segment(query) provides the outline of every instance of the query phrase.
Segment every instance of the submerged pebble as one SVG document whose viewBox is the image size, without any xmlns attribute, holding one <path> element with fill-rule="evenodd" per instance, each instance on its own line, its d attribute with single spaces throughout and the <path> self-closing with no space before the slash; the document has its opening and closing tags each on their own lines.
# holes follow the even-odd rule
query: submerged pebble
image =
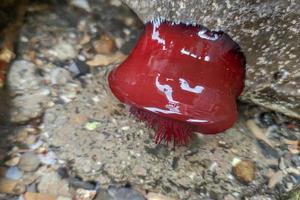
<svg viewBox="0 0 300 200">
<path fill-rule="evenodd" d="M 19 180 L 23 175 L 22 171 L 17 167 L 13 166 L 15 167 L 11 167 L 6 170 L 5 178 L 6 178 L 14 180 Z"/>
</svg>

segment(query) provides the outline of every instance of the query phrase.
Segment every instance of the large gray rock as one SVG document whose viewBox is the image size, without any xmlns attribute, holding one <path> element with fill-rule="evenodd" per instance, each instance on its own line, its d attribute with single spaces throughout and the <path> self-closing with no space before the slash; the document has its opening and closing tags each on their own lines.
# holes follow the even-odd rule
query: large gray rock
<svg viewBox="0 0 300 200">
<path fill-rule="evenodd" d="M 226 32 L 236 41 L 240 44 L 247 58 L 247 77 L 245 89 L 241 99 L 245 101 L 249 101 L 286 114 L 293 117 L 300 118 L 300 29 L 300 1 L 294 0 L 245 0 L 169 0 L 161 1 L 155 0 L 151 1 L 145 0 L 122 0 L 130 6 L 144 22 L 160 17 L 168 20 L 184 22 L 185 23 L 201 24 L 212 30 L 222 30 Z"/>
<path fill-rule="evenodd" d="M 7 79 L 7 88 L 8 88 L 6 96 L 7 96 L 6 102 L 9 102 L 7 106 L 11 109 L 3 113 L 10 113 L 7 114 L 10 121 L 18 123 L 20 122 L 24 122 L 30 119 L 40 116 L 46 108 L 49 101 L 50 89 L 43 83 L 43 77 L 37 73 L 38 69 L 33 63 L 23 60 L 16 60 L 11 64 Z"/>
</svg>

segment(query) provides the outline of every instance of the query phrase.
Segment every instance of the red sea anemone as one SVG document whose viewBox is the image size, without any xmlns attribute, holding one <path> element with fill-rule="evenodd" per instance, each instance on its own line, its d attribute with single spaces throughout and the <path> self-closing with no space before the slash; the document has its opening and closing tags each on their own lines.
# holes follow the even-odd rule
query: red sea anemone
<svg viewBox="0 0 300 200">
<path fill-rule="evenodd" d="M 201 26 L 196 26 L 158 21 L 146 23 L 145 29 L 133 51 L 126 60 L 109 74 L 109 85 L 114 95 L 121 101 L 131 106 L 131 112 L 138 118 L 147 122 L 150 127 L 156 129 L 155 142 L 158 143 L 164 141 L 168 142 L 172 141 L 177 144 L 186 144 L 193 131 L 198 131 L 205 134 L 212 134 L 224 131 L 232 126 L 237 118 L 236 99 L 241 93 L 244 85 L 245 63 L 245 58 L 238 45 L 226 34 L 222 32 L 212 32 Z"/>
</svg>

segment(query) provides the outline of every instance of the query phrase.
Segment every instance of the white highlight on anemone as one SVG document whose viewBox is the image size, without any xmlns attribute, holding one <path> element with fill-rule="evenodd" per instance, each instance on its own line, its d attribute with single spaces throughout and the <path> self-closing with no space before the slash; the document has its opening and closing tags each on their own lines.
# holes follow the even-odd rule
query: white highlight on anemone
<svg viewBox="0 0 300 200">
<path fill-rule="evenodd" d="M 156 78 L 155 82 L 156 86 L 159 90 L 160 91 L 164 93 L 169 102 L 173 103 L 177 103 L 179 102 L 174 100 L 172 94 L 173 96 L 173 90 L 171 86 L 166 84 L 160 84 L 159 80 L 158 80 L 160 76 L 160 74 L 158 74 L 158 76 Z"/>
<path fill-rule="evenodd" d="M 211 36 L 207 34 L 208 30 L 204 29 L 202 29 L 198 32 L 198 36 L 201 38 L 213 41 L 217 40 L 219 38 L 218 34 L 214 33 L 211 35 L 213 36 Z"/>
<path fill-rule="evenodd" d="M 144 109 L 151 111 L 155 113 L 159 113 L 170 114 L 180 114 L 178 110 L 168 110 L 152 107 L 144 107 Z"/>
<path fill-rule="evenodd" d="M 179 78 L 180 86 L 182 90 L 188 91 L 190 92 L 199 94 L 200 93 L 204 90 L 204 87 L 199 85 L 197 85 L 194 87 L 190 87 L 189 83 L 187 82 L 188 81 L 182 78 Z"/>
<path fill-rule="evenodd" d="M 156 78 L 156 79 L 155 83 L 158 90 L 164 93 L 168 101 L 169 102 L 165 105 L 166 109 L 162 109 L 153 107 L 146 107 L 144 108 L 153 112 L 158 112 L 166 114 L 180 114 L 178 102 L 173 99 L 173 90 L 171 86 L 166 84 L 161 84 L 159 81 L 160 74 L 158 74 Z"/>
<path fill-rule="evenodd" d="M 201 56 L 198 57 L 196 54 L 194 54 L 183 48 L 182 48 L 180 52 L 185 55 L 192 56 L 190 57 L 201 59 Z"/>
<path fill-rule="evenodd" d="M 210 57 L 208 56 L 206 56 L 205 55 L 204 60 L 208 62 L 209 60 L 210 62 Z"/>
<path fill-rule="evenodd" d="M 182 54 L 186 55 L 190 55 L 190 52 L 186 50 L 183 48 L 182 47 L 181 52 Z"/>
<path fill-rule="evenodd" d="M 159 18 L 157 19 L 156 19 L 152 21 L 153 27 L 152 35 L 152 39 L 157 41 L 158 43 L 163 45 L 163 50 L 166 50 L 166 43 L 165 39 L 161 38 L 159 33 L 158 29 L 161 24 L 161 21 L 162 23 L 163 19 Z"/>
<path fill-rule="evenodd" d="M 205 123 L 209 121 L 207 120 L 193 119 L 189 119 L 185 121 L 189 122 L 193 122 L 200 123 Z"/>
</svg>

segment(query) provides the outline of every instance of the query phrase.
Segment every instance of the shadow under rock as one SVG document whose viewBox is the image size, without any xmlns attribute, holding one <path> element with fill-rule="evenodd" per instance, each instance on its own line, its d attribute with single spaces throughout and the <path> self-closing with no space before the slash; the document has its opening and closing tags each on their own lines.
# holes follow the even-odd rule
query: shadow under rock
<svg viewBox="0 0 300 200">
<path fill-rule="evenodd" d="M 0 89 L 0 166 L 3 165 L 4 162 L 7 157 L 7 153 L 11 148 L 13 144 L 10 141 L 9 143 L 8 137 L 12 132 L 13 128 L 14 130 L 14 125 L 10 123 L 9 124 L 10 114 L 10 109 L 7 93 L 8 92 L 4 89 Z"/>
</svg>

